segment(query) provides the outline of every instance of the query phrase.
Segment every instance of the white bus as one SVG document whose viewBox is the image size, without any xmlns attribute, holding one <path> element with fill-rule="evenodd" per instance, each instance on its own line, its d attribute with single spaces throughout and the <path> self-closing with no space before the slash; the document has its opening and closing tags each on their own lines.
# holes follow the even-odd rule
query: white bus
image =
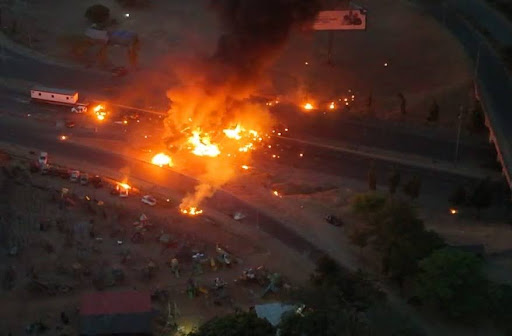
<svg viewBox="0 0 512 336">
<path fill-rule="evenodd" d="M 78 101 L 78 91 L 74 90 L 59 89 L 55 88 L 50 88 L 37 86 L 31 89 L 31 99 L 34 101 L 44 102 L 53 104 L 66 105 L 76 105 Z"/>
</svg>

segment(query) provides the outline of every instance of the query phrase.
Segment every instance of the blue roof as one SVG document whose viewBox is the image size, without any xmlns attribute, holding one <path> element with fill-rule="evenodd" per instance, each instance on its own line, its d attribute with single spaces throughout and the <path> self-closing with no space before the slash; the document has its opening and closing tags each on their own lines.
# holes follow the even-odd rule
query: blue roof
<svg viewBox="0 0 512 336">
<path fill-rule="evenodd" d="M 283 314 L 284 314 L 295 309 L 295 306 L 291 305 L 282 304 L 277 302 L 278 303 L 273 303 L 258 305 L 255 306 L 255 310 L 258 317 L 266 320 L 274 326 L 277 326 L 281 321 Z"/>
</svg>

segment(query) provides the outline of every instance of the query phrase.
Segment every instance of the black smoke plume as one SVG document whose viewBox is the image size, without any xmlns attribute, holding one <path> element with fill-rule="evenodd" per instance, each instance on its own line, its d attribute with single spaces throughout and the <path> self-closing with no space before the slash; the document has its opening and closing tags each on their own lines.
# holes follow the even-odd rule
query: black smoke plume
<svg viewBox="0 0 512 336">
<path fill-rule="evenodd" d="M 321 0 L 212 0 L 210 4 L 212 9 L 216 11 L 221 21 L 223 29 L 213 60 L 216 64 L 215 79 L 230 83 L 236 86 L 240 85 L 244 86 L 258 78 L 263 70 L 271 64 L 289 37 L 292 30 L 313 21 L 321 7 Z"/>
</svg>

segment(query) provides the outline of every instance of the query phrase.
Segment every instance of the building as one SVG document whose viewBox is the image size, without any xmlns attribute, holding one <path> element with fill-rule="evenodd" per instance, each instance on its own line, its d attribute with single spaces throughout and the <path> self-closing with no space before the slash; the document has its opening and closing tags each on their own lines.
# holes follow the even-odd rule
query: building
<svg viewBox="0 0 512 336">
<path fill-rule="evenodd" d="M 108 335 L 131 336 L 147 336 L 152 335 L 151 326 L 153 314 L 151 304 L 150 294 L 145 292 L 131 291 L 107 291 L 105 292 L 93 292 L 83 295 L 80 307 L 80 335 L 85 336 L 99 336 Z"/>
<path fill-rule="evenodd" d="M 253 306 L 257 316 L 262 319 L 266 319 L 272 326 L 276 327 L 281 321 L 283 317 L 286 313 L 294 311 L 296 307 L 292 305 L 283 304 L 278 302 L 274 303 L 270 303 Z"/>
</svg>

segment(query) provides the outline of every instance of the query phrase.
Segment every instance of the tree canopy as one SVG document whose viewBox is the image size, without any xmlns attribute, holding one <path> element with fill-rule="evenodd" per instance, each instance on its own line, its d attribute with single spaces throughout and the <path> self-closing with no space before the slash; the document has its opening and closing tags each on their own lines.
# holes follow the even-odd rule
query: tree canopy
<svg viewBox="0 0 512 336">
<path fill-rule="evenodd" d="M 416 280 L 418 293 L 423 302 L 427 303 L 442 311 L 452 318 L 473 318 L 479 315 L 483 312 L 485 314 L 487 283 L 482 271 L 482 260 L 473 254 L 456 249 L 447 247 L 435 251 L 429 256 L 421 261 L 419 264 L 420 271 L 417 276 Z"/>
</svg>

